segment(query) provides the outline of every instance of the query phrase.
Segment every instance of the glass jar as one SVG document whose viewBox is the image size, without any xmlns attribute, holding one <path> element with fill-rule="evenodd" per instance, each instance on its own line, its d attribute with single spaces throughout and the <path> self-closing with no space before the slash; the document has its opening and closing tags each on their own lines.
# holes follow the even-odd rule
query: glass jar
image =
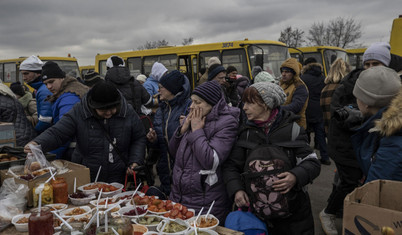
<svg viewBox="0 0 402 235">
<path fill-rule="evenodd" d="M 122 217 L 118 218 L 113 218 L 111 221 L 111 225 L 117 228 L 116 229 L 116 230 L 119 234 L 120 235 L 132 235 L 133 233 L 133 228 L 129 219 L 127 218 Z"/>
<path fill-rule="evenodd" d="M 67 204 L 68 202 L 68 186 L 64 178 L 62 177 L 56 177 L 55 180 L 51 180 L 51 184 L 53 188 L 53 199 L 54 203 L 62 203 Z"/>
<path fill-rule="evenodd" d="M 60 235 L 68 235 L 75 234 L 73 235 L 85 234 L 83 233 L 84 227 L 84 223 L 80 222 L 72 222 L 74 223 L 69 223 L 70 225 L 73 229 L 72 231 L 65 225 L 64 224 L 62 225 Z"/>
<path fill-rule="evenodd" d="M 47 204 L 53 204 L 53 188 L 51 184 L 47 183 L 45 183 L 42 192 L 42 205 Z M 41 183 L 36 183 L 35 187 L 33 189 L 33 201 L 34 207 L 36 207 L 38 206 L 39 194 L 37 194 L 35 193 L 36 189 Z"/>
<path fill-rule="evenodd" d="M 29 234 L 42 235 L 53 235 L 54 233 L 53 220 L 53 215 L 50 210 L 50 208 L 44 207 L 42 207 L 40 213 L 39 212 L 39 208 L 37 208 L 31 209 L 31 215 L 30 215 L 28 224 Z"/>
</svg>

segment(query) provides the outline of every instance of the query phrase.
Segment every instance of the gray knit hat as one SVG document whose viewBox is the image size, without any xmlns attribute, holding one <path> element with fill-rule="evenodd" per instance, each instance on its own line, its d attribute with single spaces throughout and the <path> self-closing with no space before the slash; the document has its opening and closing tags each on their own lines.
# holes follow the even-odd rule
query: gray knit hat
<svg viewBox="0 0 402 235">
<path fill-rule="evenodd" d="M 273 109 L 281 105 L 285 102 L 286 98 L 286 95 L 283 90 L 279 85 L 273 83 L 267 82 L 262 82 L 258 83 L 255 83 L 249 87 L 254 87 L 258 92 L 267 106 L 271 109 Z"/>
<path fill-rule="evenodd" d="M 260 71 L 262 72 L 258 73 L 254 79 L 254 83 L 264 82 L 268 82 L 275 83 L 275 78 L 269 73 L 265 71 Z"/>
<path fill-rule="evenodd" d="M 376 42 L 378 43 L 374 43 L 367 48 L 363 55 L 363 63 L 366 61 L 371 60 L 375 60 L 379 61 L 385 65 L 385 66 L 389 66 L 391 60 L 390 49 L 390 44 L 386 42 Z"/>
<path fill-rule="evenodd" d="M 363 71 L 359 76 L 354 87 L 353 91 L 353 95 L 367 105 L 375 107 L 384 107 L 388 105 L 391 101 L 398 93 L 401 85 L 401 81 L 398 75 L 394 70 L 384 66 L 375 66 Z"/>
</svg>

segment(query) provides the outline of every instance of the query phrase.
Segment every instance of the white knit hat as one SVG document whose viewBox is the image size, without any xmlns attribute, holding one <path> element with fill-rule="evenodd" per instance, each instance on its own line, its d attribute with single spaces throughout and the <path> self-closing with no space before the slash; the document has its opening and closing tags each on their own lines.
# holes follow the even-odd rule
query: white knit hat
<svg viewBox="0 0 402 235">
<path fill-rule="evenodd" d="M 271 109 L 273 109 L 281 105 L 285 102 L 286 98 L 286 95 L 282 88 L 278 85 L 270 82 L 258 82 L 260 83 L 255 83 L 249 87 L 254 87 L 258 92 L 262 98 L 265 104 Z"/>
<path fill-rule="evenodd" d="M 44 64 L 37 56 L 33 55 L 23 61 L 20 65 L 20 66 L 19 70 L 21 71 L 25 70 L 26 71 L 41 71 L 42 69 L 43 64 Z"/>
</svg>

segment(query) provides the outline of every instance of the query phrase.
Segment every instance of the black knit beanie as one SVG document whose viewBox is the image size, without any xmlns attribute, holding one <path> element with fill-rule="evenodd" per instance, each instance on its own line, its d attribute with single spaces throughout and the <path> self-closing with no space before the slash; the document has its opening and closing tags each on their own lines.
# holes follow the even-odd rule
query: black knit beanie
<svg viewBox="0 0 402 235">
<path fill-rule="evenodd" d="M 108 109 L 116 107 L 120 105 L 121 99 L 120 95 L 117 89 L 111 84 L 104 81 L 100 81 L 90 90 L 88 94 L 89 106 L 94 109 Z"/>
<path fill-rule="evenodd" d="M 209 104 L 212 106 L 216 105 L 222 97 L 222 93 L 221 86 L 217 81 L 207 81 L 209 82 L 205 82 L 200 85 L 196 87 L 192 93 L 193 94 L 198 96 L 204 100 Z"/>
<path fill-rule="evenodd" d="M 220 72 L 226 72 L 226 69 L 221 65 L 218 64 L 214 64 L 210 66 L 208 70 L 208 81 L 210 81 L 216 77 Z"/>
<path fill-rule="evenodd" d="M 10 84 L 10 88 L 14 94 L 15 94 L 21 97 L 25 95 L 25 91 L 23 87 L 20 82 L 17 82 Z"/>
<path fill-rule="evenodd" d="M 169 73 L 166 74 L 160 79 L 159 83 L 165 88 L 175 95 L 181 91 L 183 90 L 184 79 L 185 79 L 183 74 L 181 74 L 178 70 L 174 70 Z"/>
<path fill-rule="evenodd" d="M 43 81 L 48 79 L 55 78 L 65 78 L 65 72 L 61 70 L 61 69 L 58 65 L 58 64 L 52 61 L 48 61 L 43 65 L 42 70 L 42 79 Z"/>
</svg>

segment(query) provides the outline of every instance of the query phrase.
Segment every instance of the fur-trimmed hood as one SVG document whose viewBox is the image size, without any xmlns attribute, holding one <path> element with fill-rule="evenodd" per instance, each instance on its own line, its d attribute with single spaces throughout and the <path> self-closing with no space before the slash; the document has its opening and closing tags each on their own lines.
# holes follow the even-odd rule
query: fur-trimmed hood
<svg viewBox="0 0 402 235">
<path fill-rule="evenodd" d="M 381 136 L 390 136 L 395 134 L 398 132 L 402 131 L 402 88 L 401 88 L 397 96 L 392 100 L 390 105 L 388 109 L 384 112 L 381 119 L 376 121 L 375 124 L 375 130 L 379 131 Z"/>
<path fill-rule="evenodd" d="M 59 92 L 58 92 L 47 98 L 50 103 L 54 102 L 63 94 L 69 92 L 75 94 L 81 98 L 79 99 L 82 99 L 84 95 L 88 92 L 89 88 L 85 85 L 81 83 L 76 79 L 72 77 L 67 76 L 62 83 Z"/>
<path fill-rule="evenodd" d="M 303 74 L 307 72 L 308 72 L 315 75 L 316 74 L 320 75 L 321 73 L 322 75 L 323 67 L 320 63 L 310 63 L 306 65 L 302 68 L 301 74 Z"/>
</svg>

